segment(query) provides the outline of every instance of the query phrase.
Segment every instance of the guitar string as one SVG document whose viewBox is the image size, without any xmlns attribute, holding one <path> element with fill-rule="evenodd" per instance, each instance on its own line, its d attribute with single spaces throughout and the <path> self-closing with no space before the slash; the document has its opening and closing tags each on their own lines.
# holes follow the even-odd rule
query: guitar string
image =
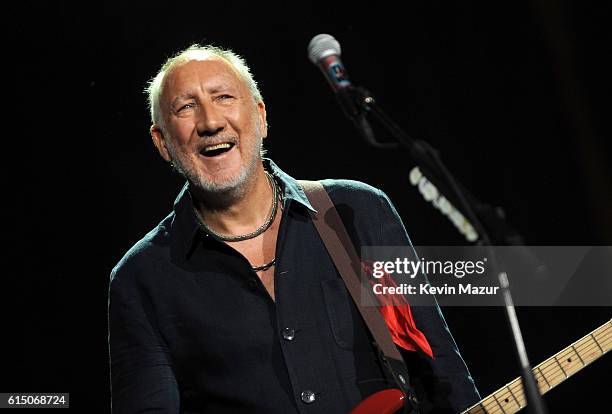
<svg viewBox="0 0 612 414">
<path fill-rule="evenodd" d="M 488 397 L 479 404 L 475 409 L 481 407 L 489 413 L 493 414 L 501 412 L 502 413 L 506 412 L 502 406 L 493 396 L 500 398 L 507 403 L 512 401 L 516 404 L 512 394 L 518 391 L 521 400 L 525 400 L 520 378 L 517 378 Z M 547 378 L 555 384 L 551 388 L 561 383 L 566 377 L 556 363 L 551 364 L 554 369 L 547 369 L 549 375 L 553 370 L 562 374 L 553 377 L 547 377 L 541 369 L 541 375 Z M 577 349 L 577 354 L 588 352 L 598 347 L 596 343 L 593 347 L 593 341 L 584 342 L 586 343 L 574 345 Z M 597 342 L 601 344 L 603 341 L 603 346 L 608 348 L 607 337 L 610 332 L 605 332 Z M 572 348 L 571 345 L 557 354 L 564 353 L 563 358 L 570 354 Z M 542 366 L 547 362 L 553 362 L 551 357 L 538 366 Z M 563 378 L 557 383 L 555 383 L 559 376 Z M 566 376 L 568 377 L 579 371 L 575 371 Z M 523 407 L 519 405 L 519 409 Z"/>
<path fill-rule="evenodd" d="M 474 410 L 483 409 L 488 413 L 494 414 L 499 413 L 507 413 L 499 402 L 493 397 L 495 396 L 500 398 L 507 403 L 513 401 L 515 405 L 517 404 L 513 397 L 512 393 L 518 391 L 521 400 L 525 400 L 520 379 L 519 377 L 486 398 L 474 408 Z M 592 340 L 587 343 L 574 345 L 579 349 L 578 353 L 590 352 L 591 349 L 598 348 L 597 344 L 593 345 Z M 604 346 L 608 347 L 607 338 L 609 332 L 602 333 L 602 338 L 597 340 L 597 342 L 604 342 Z M 564 380 L 565 376 L 561 371 L 561 375 L 555 375 L 555 379 L 548 377 L 553 383 L 559 376 L 563 377 L 561 382 L 554 384 L 557 385 Z M 563 353 L 568 354 L 566 351 L 571 351 L 571 345 L 557 354 Z M 560 371 L 560 369 L 556 363 L 552 366 L 555 367 L 554 371 Z M 552 357 L 538 366 L 541 366 L 547 362 L 551 362 Z M 569 377 L 578 371 L 575 371 L 566 377 Z M 549 375 L 552 369 L 549 369 L 548 371 Z M 520 409 L 525 406 L 519 406 Z M 508 406 L 506 403 L 506 409 Z"/>
<path fill-rule="evenodd" d="M 555 383 L 559 376 L 565 377 L 565 376 L 557 364 L 553 356 L 544 361 L 534 368 L 546 380 Z M 583 338 L 582 343 L 576 343 L 581 341 L 580 340 L 562 350 L 555 355 L 564 359 L 574 353 L 578 355 L 587 353 L 594 349 L 599 349 L 598 345 L 592 340 L 586 341 L 587 336 Z M 601 337 L 597 341 L 601 346 L 602 342 L 604 347 L 608 346 L 607 341 L 611 338 L 608 338 L 612 332 L 610 330 L 605 332 L 601 332 Z M 499 390 L 500 392 L 509 387 L 512 387 L 512 381 L 511 383 Z M 521 389 L 520 384 L 515 384 Z M 576 352 L 572 347 L 573 344 Z M 556 373 L 551 376 L 554 371 Z"/>
<path fill-rule="evenodd" d="M 597 348 L 600 355 L 596 358 L 583 365 L 583 367 L 589 364 L 602 356 L 600 347 L 604 349 L 608 347 L 609 334 L 611 333 L 612 321 L 610 321 L 593 331 L 535 367 L 533 370 L 537 369 L 543 378 L 555 382 L 558 376 L 566 377 L 557 364 L 552 362 L 555 356 L 563 354 L 564 360 L 567 355 L 571 355 L 572 349 L 578 355 L 583 354 Z M 524 402 L 525 398 L 523 391 L 521 378 L 519 377 L 494 392 L 478 403 L 463 412 L 466 413 L 475 412 L 479 410 L 489 412 L 504 412 L 502 406 L 492 396 L 502 397 L 504 402 L 509 402 L 511 396 L 515 404 L 517 399 L 513 393 L 518 391 L 521 398 Z M 555 375 L 555 379 L 546 376 L 545 371 L 549 374 L 554 370 L 561 373 L 561 375 Z M 549 388 L 552 388 L 561 383 L 563 380 L 559 382 Z M 543 367 L 548 363 L 552 368 Z M 574 370 L 568 377 L 578 372 Z M 604 353 L 608 353 L 609 349 L 606 349 Z M 523 407 L 519 405 L 519 410 Z M 591 340 L 587 340 L 590 336 Z M 540 367 L 544 368 L 543 371 Z"/>
<path fill-rule="evenodd" d="M 588 335 L 584 339 L 583 343 L 579 344 L 574 343 L 538 365 L 540 367 L 541 375 L 549 380 L 551 379 L 547 374 L 554 372 L 562 374 L 560 375 L 555 374 L 552 379 L 554 381 L 560 376 L 565 377 L 563 370 L 562 371 L 558 364 L 559 360 L 555 361 L 555 356 L 563 357 L 560 360 L 565 360 L 573 354 L 579 355 L 589 352 L 593 349 L 598 349 L 597 355 L 601 356 L 601 350 L 599 350 L 599 346 L 605 349 L 608 345 L 607 341 L 612 338 L 612 329 L 607 328 L 604 332 L 601 332 L 601 338 L 596 339 L 596 341 L 591 340 L 587 340 Z M 547 363 L 547 368 L 542 366 Z M 574 361 L 580 361 L 580 357 L 578 359 Z M 571 348 L 573 344 L 575 348 Z M 585 363 L 583 366 L 589 365 Z M 570 375 L 576 372 L 575 370 Z"/>
<path fill-rule="evenodd" d="M 492 394 L 476 406 L 472 411 L 468 411 L 468 413 L 483 412 L 490 414 L 504 414 L 513 413 L 525 407 L 526 403 L 526 400 L 522 386 L 522 378 L 517 378 L 508 384 Z M 516 402 L 512 396 L 518 394 Z M 549 381 L 554 381 L 551 377 Z M 512 405 L 509 405 L 510 401 L 512 401 Z M 584 352 L 585 348 L 580 350 Z"/>
<path fill-rule="evenodd" d="M 583 343 L 574 345 L 575 351 L 571 345 L 562 350 L 557 354 L 562 360 L 566 360 L 567 357 L 571 358 L 572 353 L 579 355 L 582 353 L 590 352 L 592 349 L 599 348 L 597 344 L 601 346 L 602 341 L 607 348 L 607 341 L 612 334 L 612 329 L 608 332 L 603 332 L 602 337 L 596 340 L 596 342 L 592 340 L 586 340 L 586 336 Z M 548 379 L 550 378 L 546 375 L 552 372 L 560 372 L 564 378 L 565 375 L 557 363 L 561 361 L 555 361 L 554 355 L 543 362 L 538 366 L 542 367 L 545 363 L 547 366 L 542 369 L 540 367 L 541 375 Z M 556 373 L 553 379 L 558 379 Z M 601 354 L 600 350 L 596 353 Z M 588 345 L 588 349 L 584 347 Z M 580 361 L 579 357 L 576 361 Z"/>
<path fill-rule="evenodd" d="M 593 336 L 601 334 L 601 338 L 586 340 L 590 335 L 583 337 L 584 342 L 581 344 L 576 344 L 582 340 L 579 340 L 567 347 L 552 357 L 542 362 L 536 367 L 541 367 L 548 362 L 549 369 L 545 369 L 537 368 L 541 376 L 553 383 L 561 376 L 561 381 L 550 387 L 551 388 L 559 384 L 566 378 L 564 373 L 554 360 L 554 356 L 563 354 L 563 359 L 573 351 L 577 354 L 589 352 L 593 349 L 601 347 L 606 349 L 612 332 L 609 325 L 601 332 L 592 331 Z M 525 400 L 521 378 L 517 378 L 487 397 L 474 407 L 475 411 L 479 408 L 484 409 L 486 413 L 495 414 L 505 412 L 501 405 L 493 396 L 501 397 L 503 402 L 509 403 L 511 400 L 516 406 L 515 396 L 515 392 L 520 392 L 516 400 Z M 554 377 L 547 376 L 554 371 L 560 373 L 560 375 L 555 374 Z M 577 372 L 577 370 L 567 375 L 567 378 Z M 591 361 L 582 366 L 588 365 Z M 575 352 L 572 347 L 574 344 Z M 519 406 L 520 409 L 525 406 Z"/>
<path fill-rule="evenodd" d="M 487 413 L 493 414 L 502 413 L 507 413 L 502 406 L 493 396 L 496 396 L 500 398 L 505 402 L 513 401 L 516 406 L 517 404 L 518 398 L 515 399 L 513 392 L 519 391 L 520 392 L 519 396 L 521 400 L 526 401 L 522 389 L 521 382 L 522 384 L 521 378 L 517 378 L 505 386 L 499 389 L 488 397 L 466 411 L 464 413 L 473 413 L 484 410 Z M 597 332 L 597 329 L 592 333 L 596 336 L 601 334 L 601 338 L 597 339 L 597 343 L 594 344 L 594 341 L 584 341 L 589 335 L 584 337 L 558 353 L 559 354 L 563 353 L 570 354 L 566 351 L 572 350 L 572 345 L 576 348 L 576 353 L 578 354 L 591 351 L 593 349 L 600 347 L 596 344 L 603 345 L 604 349 L 608 347 L 608 343 L 610 331 L 609 332 L 609 325 L 604 332 Z M 552 357 L 538 365 L 541 366 L 547 362 L 551 362 Z M 519 405 L 518 410 L 522 409 L 525 405 Z M 571 375 L 579 371 L 573 371 L 568 377 Z M 553 363 L 554 368 L 558 366 Z M 552 372 L 549 368 L 548 373 Z M 583 343 L 579 344 L 577 343 L 583 341 Z M 566 377 L 563 373 L 561 376 Z M 550 381 L 554 381 L 551 377 Z M 509 408 L 506 403 L 506 408 Z M 514 397 L 511 399 L 507 397 Z M 588 362 L 590 363 L 595 360 Z M 585 367 L 588 363 L 584 365 Z M 556 371 L 560 369 L 555 369 Z"/>
<path fill-rule="evenodd" d="M 499 389 L 474 406 L 464 412 L 468 413 L 471 411 L 484 410 L 488 413 L 492 413 L 504 412 L 502 407 L 493 397 L 494 395 L 500 397 L 505 402 L 511 401 L 509 397 L 516 397 L 512 394 L 518 391 L 522 401 L 526 400 L 523 393 L 521 378 L 517 378 L 505 386 Z M 595 348 L 599 349 L 603 342 L 603 348 L 608 348 L 608 343 L 610 331 L 610 325 L 605 324 L 590 334 L 575 342 L 555 355 L 564 354 L 564 358 L 569 354 L 572 349 L 573 344 L 577 354 L 588 352 Z M 540 364 L 536 367 L 544 378 L 554 382 L 558 377 L 556 374 L 554 379 L 545 375 L 541 367 L 548 362 L 551 366 L 553 356 Z M 554 371 L 560 371 L 557 364 L 553 362 Z M 597 340 L 595 341 L 591 340 L 587 341 L 585 340 L 591 336 Z M 546 370 L 549 375 L 553 369 Z M 565 377 L 562 371 L 560 376 Z M 550 388 L 560 384 L 561 381 Z M 511 399 L 516 404 L 515 398 Z M 585 366 L 594 361 L 594 360 L 584 365 Z M 573 375 L 576 371 L 567 376 Z M 519 410 L 523 407 L 519 405 Z M 597 339 L 596 336 L 602 336 Z"/>
</svg>

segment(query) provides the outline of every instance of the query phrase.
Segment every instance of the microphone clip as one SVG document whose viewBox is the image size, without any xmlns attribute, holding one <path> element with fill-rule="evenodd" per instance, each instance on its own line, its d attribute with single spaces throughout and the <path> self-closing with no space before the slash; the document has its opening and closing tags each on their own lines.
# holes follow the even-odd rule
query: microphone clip
<svg viewBox="0 0 612 414">
<path fill-rule="evenodd" d="M 376 148 L 385 149 L 397 148 L 400 144 L 393 142 L 382 142 L 376 139 L 374 132 L 367 118 L 367 114 L 371 111 L 372 106 L 376 104 L 375 100 L 365 88 L 357 87 L 351 85 L 340 89 L 335 93 L 340 106 L 345 114 L 353 123 L 366 143 Z"/>
</svg>

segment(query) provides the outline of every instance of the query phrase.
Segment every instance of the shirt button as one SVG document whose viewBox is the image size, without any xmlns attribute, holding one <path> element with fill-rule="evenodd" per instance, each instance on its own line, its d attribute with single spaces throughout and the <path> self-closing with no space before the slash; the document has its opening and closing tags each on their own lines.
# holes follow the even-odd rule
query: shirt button
<svg viewBox="0 0 612 414">
<path fill-rule="evenodd" d="M 315 401 L 316 397 L 314 392 L 310 390 L 306 390 L 302 392 L 300 397 L 303 402 L 307 404 L 313 403 Z"/>
<path fill-rule="evenodd" d="M 249 288 L 252 290 L 256 290 L 258 288 L 258 284 L 256 279 L 249 279 L 247 283 Z"/>
<path fill-rule="evenodd" d="M 292 341 L 294 339 L 295 335 L 295 330 L 291 328 L 284 328 L 282 332 L 282 338 L 288 341 Z"/>
</svg>

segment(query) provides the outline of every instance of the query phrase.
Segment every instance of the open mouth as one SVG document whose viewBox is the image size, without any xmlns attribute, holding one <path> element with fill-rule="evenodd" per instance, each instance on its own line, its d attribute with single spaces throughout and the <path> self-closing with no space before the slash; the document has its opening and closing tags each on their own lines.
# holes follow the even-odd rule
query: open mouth
<svg viewBox="0 0 612 414">
<path fill-rule="evenodd" d="M 211 145 L 207 146 L 199 152 L 200 154 L 207 157 L 213 157 L 218 156 L 232 149 L 236 145 L 233 143 L 218 143 L 220 144 Z"/>
</svg>

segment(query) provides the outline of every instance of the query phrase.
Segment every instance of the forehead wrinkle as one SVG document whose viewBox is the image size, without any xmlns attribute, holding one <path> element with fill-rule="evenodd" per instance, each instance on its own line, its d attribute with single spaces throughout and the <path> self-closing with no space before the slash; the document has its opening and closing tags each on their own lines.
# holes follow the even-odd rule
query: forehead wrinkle
<svg viewBox="0 0 612 414">
<path fill-rule="evenodd" d="M 183 66 L 192 62 L 220 62 L 228 71 L 215 70 L 213 76 L 217 75 L 216 84 L 206 86 L 207 93 L 217 93 L 220 91 L 229 89 L 243 97 L 245 91 L 250 96 L 250 90 L 245 80 L 235 68 L 225 59 L 214 56 L 209 58 L 201 59 L 194 58 L 175 63 L 167 69 L 162 82 L 162 90 L 160 98 L 168 95 L 168 87 L 173 84 L 176 86 L 175 71 L 179 69 Z M 193 84 L 189 86 L 187 92 L 181 93 L 173 99 L 169 96 L 168 99 L 160 99 L 159 106 L 165 106 L 168 110 L 172 111 L 177 103 L 182 99 L 193 99 L 197 97 L 199 91 L 204 90 L 201 83 L 194 86 Z M 210 80 L 210 76 L 204 79 L 205 82 Z M 161 100 L 166 101 L 162 104 Z"/>
<path fill-rule="evenodd" d="M 180 62 L 177 63 L 168 69 L 165 77 L 168 78 L 171 73 L 185 65 L 195 62 L 203 62 L 218 63 L 227 70 L 222 70 L 218 68 L 213 69 L 214 74 L 220 77 L 220 82 L 225 82 L 226 85 L 235 82 L 248 88 L 247 82 L 236 68 L 234 68 L 230 62 L 220 57 L 213 56 L 205 59 L 191 59 Z"/>
<path fill-rule="evenodd" d="M 228 74 L 224 73 L 215 73 L 210 76 L 207 76 L 203 78 L 199 75 L 195 77 L 197 82 L 193 82 L 185 88 L 186 92 L 181 92 L 171 101 L 171 105 L 182 99 L 196 98 L 200 91 L 212 94 L 228 90 L 233 91 L 240 92 L 243 84 L 240 78 L 237 75 L 235 78 Z M 169 87 L 176 86 L 176 80 L 172 78 L 170 82 L 165 82 L 164 88 L 164 92 L 168 92 Z"/>
</svg>

